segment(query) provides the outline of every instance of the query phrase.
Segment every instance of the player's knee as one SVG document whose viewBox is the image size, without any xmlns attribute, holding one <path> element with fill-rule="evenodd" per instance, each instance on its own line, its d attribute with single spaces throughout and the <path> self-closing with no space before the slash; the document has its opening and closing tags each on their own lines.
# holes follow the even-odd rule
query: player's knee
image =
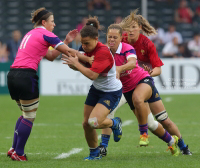
<svg viewBox="0 0 200 168">
<path fill-rule="evenodd" d="M 155 115 L 155 119 L 156 118 L 158 122 L 162 122 L 166 120 L 168 117 L 168 115 L 166 111 L 163 111 Z"/>
<path fill-rule="evenodd" d="M 91 127 L 94 129 L 96 129 L 98 126 L 98 121 L 96 117 L 92 118 L 90 118 L 88 119 L 88 123 L 90 126 Z"/>
<path fill-rule="evenodd" d="M 88 124 L 88 121 L 83 121 L 82 125 L 84 129 L 86 129 L 91 126 Z"/>
<path fill-rule="evenodd" d="M 143 102 L 144 104 L 144 101 L 140 95 L 134 95 L 133 98 L 133 103 L 135 107 L 140 106 Z"/>
<path fill-rule="evenodd" d="M 148 116 L 148 127 L 150 131 L 155 131 L 158 127 L 158 122 L 154 120 L 154 118 L 151 112 Z"/>
</svg>

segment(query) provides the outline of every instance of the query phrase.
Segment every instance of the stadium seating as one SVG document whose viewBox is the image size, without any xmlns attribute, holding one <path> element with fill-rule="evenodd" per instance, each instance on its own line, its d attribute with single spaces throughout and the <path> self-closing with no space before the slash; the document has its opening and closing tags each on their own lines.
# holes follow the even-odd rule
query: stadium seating
<svg viewBox="0 0 200 168">
<path fill-rule="evenodd" d="M 111 7 L 111 11 L 100 10 L 88 11 L 87 6 L 87 0 L 51 0 L 47 1 L 35 0 L 17 0 L 19 1 L 11 0 L 0 0 L 0 38 L 4 40 L 9 39 L 10 35 L 13 30 L 18 29 L 24 34 L 34 26 L 30 21 L 30 14 L 33 10 L 43 6 L 54 13 L 55 21 L 56 25 L 54 32 L 56 34 L 62 39 L 63 39 L 68 31 L 74 29 L 77 24 L 81 22 L 82 17 L 90 15 L 94 16 L 94 15 L 98 16 L 100 22 L 103 26 L 107 28 L 111 23 L 113 23 L 116 16 L 120 16 L 125 17 L 131 12 L 129 11 L 139 8 L 141 14 L 141 1 L 135 0 L 128 0 L 124 1 L 118 0 L 113 1 L 109 0 Z M 152 0 L 148 0 L 148 19 L 151 24 L 154 24 L 159 21 L 159 22 L 166 31 L 169 24 L 174 22 L 174 11 L 178 6 L 179 0 L 173 3 L 163 1 L 159 2 Z M 199 29 L 198 25 L 196 28 L 186 24 L 177 25 L 177 30 L 181 32 L 183 36 L 184 41 L 188 41 L 192 37 L 194 29 Z M 105 34 L 100 33 L 100 39 L 105 40 Z"/>
</svg>

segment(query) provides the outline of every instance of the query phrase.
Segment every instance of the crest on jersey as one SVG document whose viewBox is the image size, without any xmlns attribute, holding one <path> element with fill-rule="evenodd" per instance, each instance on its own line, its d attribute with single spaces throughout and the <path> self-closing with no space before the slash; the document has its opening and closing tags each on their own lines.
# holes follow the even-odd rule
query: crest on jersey
<svg viewBox="0 0 200 168">
<path fill-rule="evenodd" d="M 157 94 L 156 92 L 155 98 L 158 98 L 159 96 L 158 92 Z"/>
<path fill-rule="evenodd" d="M 105 102 L 109 107 L 110 105 L 110 100 L 104 100 L 104 104 Z"/>
<path fill-rule="evenodd" d="M 143 50 L 141 50 L 142 55 L 144 55 L 145 51 Z"/>
</svg>

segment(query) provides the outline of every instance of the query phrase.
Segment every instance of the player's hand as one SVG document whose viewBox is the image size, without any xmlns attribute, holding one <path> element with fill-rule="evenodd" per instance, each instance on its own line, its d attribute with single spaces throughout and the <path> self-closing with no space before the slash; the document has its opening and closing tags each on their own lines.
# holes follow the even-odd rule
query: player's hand
<svg viewBox="0 0 200 168">
<path fill-rule="evenodd" d="M 76 71 L 77 71 L 77 68 L 76 67 L 72 65 L 68 65 L 70 68 Z"/>
<path fill-rule="evenodd" d="M 91 66 L 94 60 L 94 56 L 90 56 L 92 57 L 88 57 L 88 61 Z"/>
<path fill-rule="evenodd" d="M 151 68 L 143 64 L 143 67 L 146 72 L 147 70 L 150 76 L 153 71 Z"/>
<path fill-rule="evenodd" d="M 62 54 L 62 58 L 60 58 L 64 61 L 63 64 L 66 64 L 70 66 L 74 66 L 76 69 L 76 64 L 79 63 L 78 58 L 76 54 L 75 55 L 74 57 L 70 55 L 67 56 L 67 55 Z"/>
<path fill-rule="evenodd" d="M 66 36 L 65 40 L 63 41 L 66 42 L 68 44 L 72 42 L 76 37 L 78 33 L 78 31 L 79 30 L 76 29 L 72 30 L 69 32 L 68 33 Z"/>
</svg>

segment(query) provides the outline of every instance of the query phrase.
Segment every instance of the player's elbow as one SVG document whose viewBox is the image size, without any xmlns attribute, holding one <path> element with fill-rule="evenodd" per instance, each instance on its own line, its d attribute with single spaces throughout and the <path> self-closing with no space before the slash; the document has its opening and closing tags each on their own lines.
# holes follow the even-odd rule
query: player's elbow
<svg viewBox="0 0 200 168">
<path fill-rule="evenodd" d="M 97 78 L 99 74 L 93 72 L 93 73 L 90 74 L 89 79 L 93 80 L 97 79 Z"/>
<path fill-rule="evenodd" d="M 93 75 L 92 74 L 89 78 L 92 80 L 98 79 L 97 78 L 97 77 Z"/>
<path fill-rule="evenodd" d="M 52 58 L 47 59 L 52 62 L 55 60 Z"/>
<path fill-rule="evenodd" d="M 47 55 L 45 57 L 47 60 L 52 62 L 53 61 L 56 59 L 57 55 L 53 54 L 54 53 L 50 50 L 51 51 L 48 51 Z"/>
<path fill-rule="evenodd" d="M 47 60 L 52 62 L 54 60 L 53 57 L 49 56 L 45 56 L 45 57 Z"/>
</svg>

